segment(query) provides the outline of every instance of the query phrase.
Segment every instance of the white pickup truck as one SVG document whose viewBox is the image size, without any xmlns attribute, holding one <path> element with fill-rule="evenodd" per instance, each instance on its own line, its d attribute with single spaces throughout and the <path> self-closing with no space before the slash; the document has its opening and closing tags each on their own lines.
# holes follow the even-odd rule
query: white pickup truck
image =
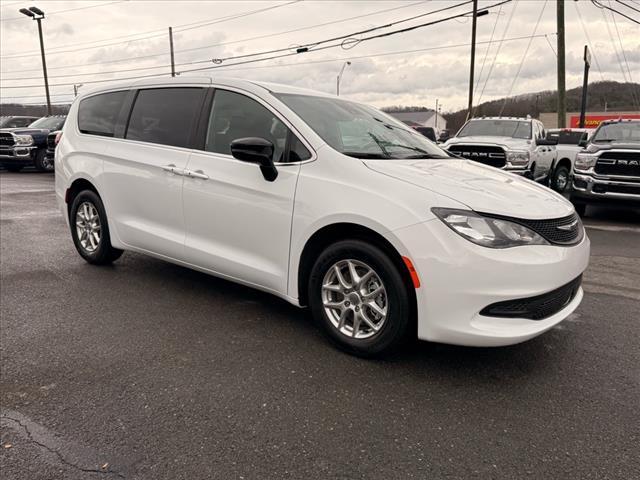
<svg viewBox="0 0 640 480">
<path fill-rule="evenodd" d="M 547 139 L 558 141 L 557 142 L 556 150 L 557 154 L 557 159 L 552 173 L 549 180 L 549 186 L 560 193 L 564 192 L 570 184 L 573 173 L 574 165 L 577 155 L 583 148 L 582 144 L 585 143 L 594 129 L 576 128 L 565 128 L 563 129 L 549 129 L 547 132 Z"/>
<path fill-rule="evenodd" d="M 557 141 L 547 139 L 544 126 L 540 121 L 531 118 L 501 117 L 482 117 L 468 120 L 457 134 L 443 145 L 445 149 L 458 156 L 522 175 L 537 181 L 546 181 L 550 176 L 555 164 L 556 156 L 555 146 Z"/>
</svg>

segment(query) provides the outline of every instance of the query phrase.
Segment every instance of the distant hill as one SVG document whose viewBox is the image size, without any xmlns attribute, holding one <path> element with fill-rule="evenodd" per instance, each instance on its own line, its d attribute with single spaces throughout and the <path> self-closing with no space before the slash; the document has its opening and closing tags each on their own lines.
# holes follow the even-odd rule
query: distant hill
<svg viewBox="0 0 640 480">
<path fill-rule="evenodd" d="M 604 111 L 606 106 L 606 110 L 613 111 L 632 111 L 637 110 L 632 101 L 632 94 L 640 100 L 640 83 L 625 83 L 610 81 L 590 83 L 588 88 L 587 111 Z M 557 112 L 557 90 L 530 93 L 508 98 L 503 114 L 505 116 L 523 116 L 530 115 L 537 118 L 541 112 Z M 504 102 L 504 98 L 487 102 L 484 102 L 475 108 L 474 116 L 498 116 Z M 447 121 L 447 126 L 450 131 L 455 132 L 463 125 L 468 112 L 464 109 L 456 112 L 444 114 Z M 568 112 L 580 110 L 582 93 L 582 87 L 577 87 L 566 91 Z"/>
</svg>

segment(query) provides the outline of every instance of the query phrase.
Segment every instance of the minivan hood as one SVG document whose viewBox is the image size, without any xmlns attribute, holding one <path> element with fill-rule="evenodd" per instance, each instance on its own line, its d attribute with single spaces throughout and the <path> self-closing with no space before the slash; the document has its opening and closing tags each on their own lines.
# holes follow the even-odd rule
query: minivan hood
<svg viewBox="0 0 640 480">
<path fill-rule="evenodd" d="M 498 136 L 465 136 L 463 137 L 454 137 L 446 142 L 445 148 L 450 146 L 459 144 L 480 145 L 499 145 L 505 147 L 506 149 L 521 150 L 526 150 L 530 144 L 531 141 L 527 139 L 508 137 Z"/>
<path fill-rule="evenodd" d="M 465 205 L 475 211 L 500 215 L 530 219 L 547 219 L 568 216 L 574 211 L 572 204 L 558 194 L 543 186 L 513 174 L 471 161 L 454 159 L 436 160 L 406 159 L 408 160 L 362 160 L 367 167 L 377 172 L 415 185 L 448 197 Z"/>
</svg>

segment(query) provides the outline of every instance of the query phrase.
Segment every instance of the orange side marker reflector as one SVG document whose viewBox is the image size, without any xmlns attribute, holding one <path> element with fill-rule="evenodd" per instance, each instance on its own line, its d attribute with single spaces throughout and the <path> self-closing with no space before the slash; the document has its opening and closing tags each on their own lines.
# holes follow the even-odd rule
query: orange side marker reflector
<svg viewBox="0 0 640 480">
<path fill-rule="evenodd" d="M 414 267 L 411 261 L 408 257 L 402 257 L 402 258 L 410 274 L 413 284 L 416 289 L 420 287 L 421 284 L 417 272 Z"/>
</svg>

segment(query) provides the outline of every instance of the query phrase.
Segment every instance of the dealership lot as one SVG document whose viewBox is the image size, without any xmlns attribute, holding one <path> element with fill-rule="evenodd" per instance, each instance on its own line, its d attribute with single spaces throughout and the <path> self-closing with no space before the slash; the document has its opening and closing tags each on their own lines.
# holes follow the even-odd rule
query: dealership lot
<svg viewBox="0 0 640 480">
<path fill-rule="evenodd" d="M 0 468 L 5 479 L 96 478 L 526 478 L 636 478 L 640 473 L 637 425 L 640 406 L 640 248 L 640 212 L 596 209 L 585 220 L 592 243 L 591 265 L 585 276 L 585 299 L 576 313 L 548 333 L 524 344 L 498 349 L 476 349 L 419 343 L 387 361 L 366 361 L 335 351 L 312 324 L 309 314 L 271 296 L 137 254 L 127 253 L 112 267 L 88 266 L 76 253 L 55 202 L 51 174 L 1 172 L 0 176 L 1 320 L 0 329 L 2 430 Z"/>
</svg>

